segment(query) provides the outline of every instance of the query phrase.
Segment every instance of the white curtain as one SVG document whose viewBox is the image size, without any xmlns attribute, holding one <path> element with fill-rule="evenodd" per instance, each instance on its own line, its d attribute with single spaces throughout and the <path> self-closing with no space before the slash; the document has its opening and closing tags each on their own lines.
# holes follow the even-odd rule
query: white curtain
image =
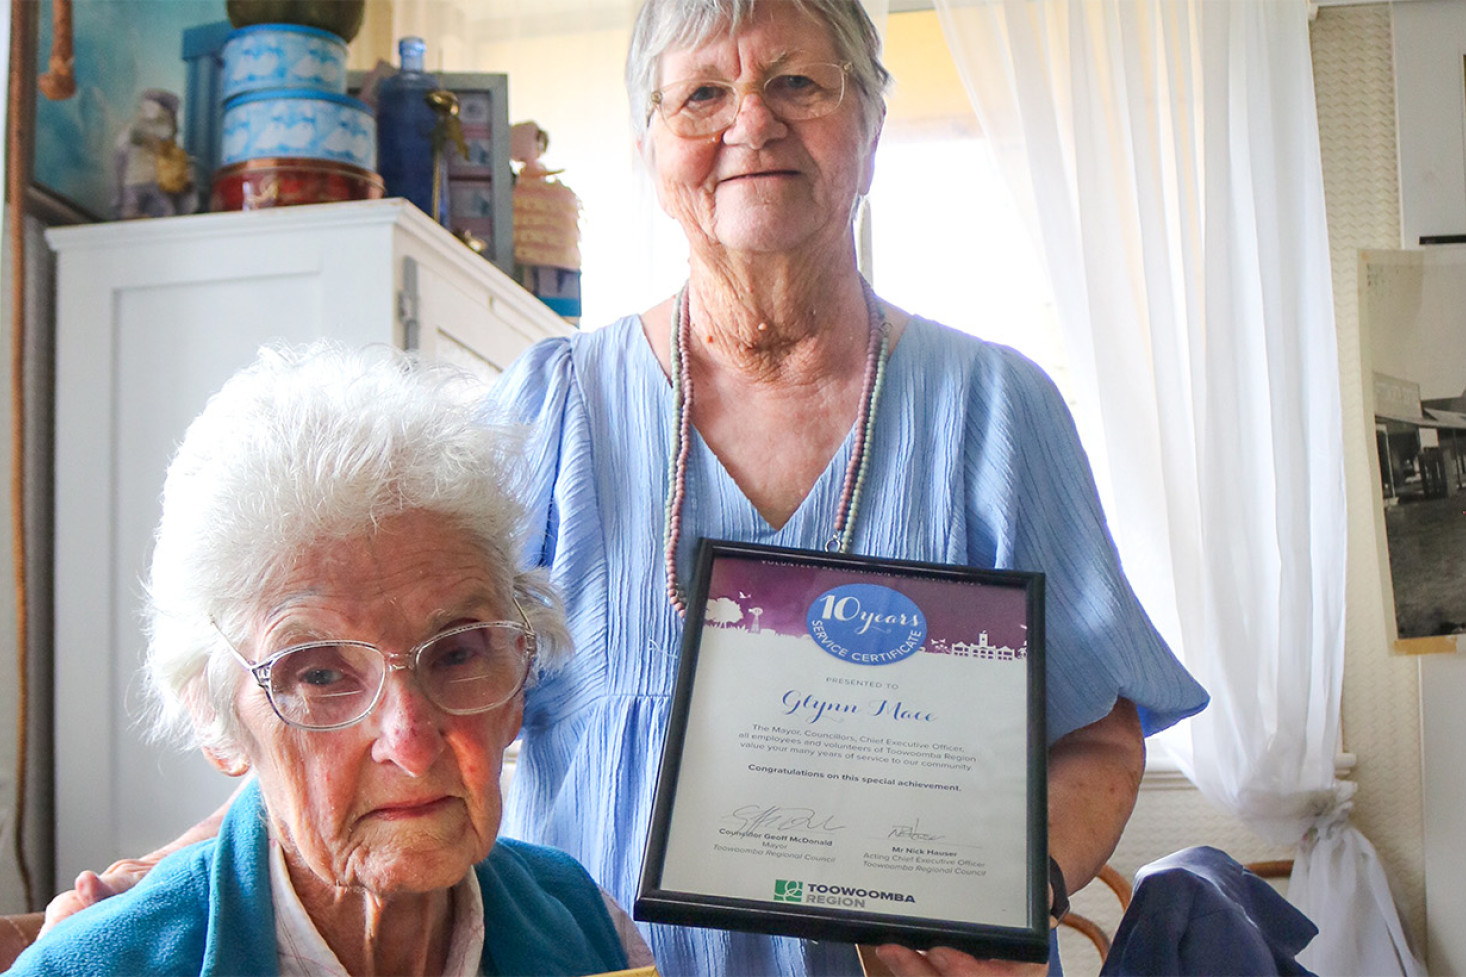
<svg viewBox="0 0 1466 977">
<path fill-rule="evenodd" d="M 1339 387 L 1321 168 L 1305 0 L 935 0 L 943 28 L 984 129 L 1044 251 L 1063 328 L 1080 420 L 1128 573 L 1162 632 L 1214 699 L 1209 709 L 1160 742 L 1205 794 L 1274 843 L 1298 845 L 1289 896 L 1321 929 L 1301 960 L 1322 975 L 1422 974 L 1403 934 L 1377 855 L 1349 820 L 1353 785 L 1336 780 L 1343 644 L 1346 522 Z"/>
</svg>

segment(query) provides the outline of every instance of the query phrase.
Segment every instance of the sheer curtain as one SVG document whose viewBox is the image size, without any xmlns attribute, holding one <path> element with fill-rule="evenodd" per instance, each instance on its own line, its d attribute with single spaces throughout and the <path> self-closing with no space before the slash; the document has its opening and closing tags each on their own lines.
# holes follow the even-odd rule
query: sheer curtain
<svg viewBox="0 0 1466 977">
<path fill-rule="evenodd" d="M 1240 817 L 1273 843 L 1298 845 L 1289 897 L 1321 927 L 1302 960 L 1321 974 L 1422 974 L 1408 947 L 1374 849 L 1349 821 L 1353 785 L 1337 780 L 1346 530 L 1339 387 L 1321 170 L 1305 0 L 935 0 L 945 33 L 981 122 L 1047 259 L 1086 437 L 1128 572 L 1162 632 L 1213 697 L 1213 706 L 1160 743 L 1211 801 Z"/>
</svg>

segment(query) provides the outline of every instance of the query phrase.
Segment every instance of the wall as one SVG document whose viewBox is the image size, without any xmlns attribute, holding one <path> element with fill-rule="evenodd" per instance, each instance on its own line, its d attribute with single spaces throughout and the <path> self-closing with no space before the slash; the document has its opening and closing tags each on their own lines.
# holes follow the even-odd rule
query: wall
<svg viewBox="0 0 1466 977">
<path fill-rule="evenodd" d="M 8 855 L 13 850 L 16 801 L 14 771 L 9 761 L 16 755 L 15 681 L 0 681 L 0 854 L 0 882 L 0 911 L 19 904 L 18 894 L 20 887 Z M 13 592 L 7 587 L 0 587 L 0 675 L 15 675 L 15 643 L 13 631 L 16 614 Z M 0 64 L 8 68 L 3 74 L 8 77 L 10 13 L 7 8 L 0 18 Z M 0 461 L 0 480 L 9 485 L 12 476 L 11 437 L 3 440 L 4 459 Z M 11 522 L 8 517 L 0 527 L 0 546 L 6 554 L 11 553 L 14 538 Z M 0 322 L 9 323 L 11 308 L 7 277 L 0 274 L 0 287 L 5 289 L 6 299 L 0 303 Z M 0 430 L 9 431 L 13 413 L 10 398 L 6 397 L 0 408 Z M 9 391 L 11 372 L 9 356 L 0 367 L 0 383 Z M 0 229 L 4 229 L 13 209 L 0 203 Z M 0 560 L 0 570 L 9 580 L 13 559 Z M 4 160 L 0 157 L 0 186 L 4 186 Z M 8 330 L 0 328 L 0 335 L 9 338 Z M 4 118 L 4 108 L 0 106 L 0 118 Z"/>
<path fill-rule="evenodd" d="M 14 536 L 9 510 L 10 492 L 5 491 L 5 512 L 0 518 L 0 574 L 5 582 L 0 585 L 0 661 L 0 738 L 0 912 L 15 912 L 24 908 L 24 895 L 13 852 L 16 808 L 15 781 L 15 763 L 17 744 L 16 659 L 17 651 L 14 633 L 17 619 L 13 575 L 12 549 Z M 0 407 L 0 430 L 6 431 L 0 462 L 0 484 L 10 485 L 13 471 L 11 425 L 13 413 L 10 395 L 12 370 L 8 353 L 0 361 L 0 382 L 6 392 Z M 9 273 L 0 276 L 0 289 L 4 289 L 4 301 L 0 305 L 0 315 L 7 324 L 10 320 Z M 10 264 L 7 252 L 3 257 L 7 273 Z M 11 337 L 7 328 L 3 333 L 7 346 Z M 5 217 L 9 218 L 13 208 L 5 207 Z"/>
<path fill-rule="evenodd" d="M 1402 244 L 1413 245 L 1421 234 L 1466 234 L 1466 88 L 1463 84 L 1463 55 L 1466 51 L 1466 4 L 1458 0 L 1420 0 L 1396 6 L 1394 50 L 1398 85 Z M 1453 655 L 1431 655 L 1420 660 L 1425 825 L 1424 848 L 1428 872 L 1425 895 L 1428 912 L 1427 947 L 1432 973 L 1466 973 L 1466 895 L 1459 883 L 1466 866 L 1466 826 L 1460 813 L 1466 806 L 1466 766 L 1460 747 L 1466 736 L 1466 718 L 1460 706 L 1466 699 L 1466 658 L 1459 652 Z"/>
<path fill-rule="evenodd" d="M 1389 651 L 1374 530 L 1375 499 L 1368 478 L 1373 459 L 1372 423 L 1365 427 L 1359 354 L 1358 250 L 1397 247 L 1400 239 L 1400 203 L 1397 162 L 1391 9 L 1381 4 L 1323 8 L 1313 26 L 1314 56 L 1337 321 L 1350 526 L 1343 719 L 1346 748 L 1358 757 L 1354 822 L 1377 847 L 1412 943 L 1423 956 L 1425 919 L 1419 731 L 1419 685 L 1417 661 Z M 1395 4 L 1395 12 L 1420 4 Z"/>
<path fill-rule="evenodd" d="M 1410 247 L 1417 244 L 1421 235 L 1466 234 L 1466 140 L 1462 125 L 1466 120 L 1466 87 L 1463 83 L 1463 56 L 1466 52 L 1466 4 L 1459 0 L 1418 0 L 1394 5 L 1395 49 L 1400 145 L 1401 242 Z"/>
</svg>

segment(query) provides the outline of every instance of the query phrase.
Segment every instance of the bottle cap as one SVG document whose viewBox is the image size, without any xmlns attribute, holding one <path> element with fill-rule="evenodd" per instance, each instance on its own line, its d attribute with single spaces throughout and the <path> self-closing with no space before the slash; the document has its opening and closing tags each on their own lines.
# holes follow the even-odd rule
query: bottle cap
<svg viewBox="0 0 1466 977">
<path fill-rule="evenodd" d="M 424 68 L 425 43 L 422 38 L 414 36 L 408 36 L 400 39 L 399 44 L 399 51 L 402 70 L 422 72 Z"/>
</svg>

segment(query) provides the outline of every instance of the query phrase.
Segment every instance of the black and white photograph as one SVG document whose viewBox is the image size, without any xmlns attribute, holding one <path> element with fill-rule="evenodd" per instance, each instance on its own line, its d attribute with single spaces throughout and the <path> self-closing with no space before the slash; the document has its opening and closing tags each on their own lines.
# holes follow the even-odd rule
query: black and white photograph
<svg viewBox="0 0 1466 977">
<path fill-rule="evenodd" d="M 1366 252 L 1361 259 L 1361 326 L 1371 359 L 1367 393 L 1373 391 L 1373 449 L 1378 461 L 1380 513 L 1388 552 L 1387 593 L 1393 592 L 1393 620 L 1399 642 L 1466 633 L 1466 570 L 1459 556 L 1466 544 L 1466 341 L 1461 322 L 1466 312 L 1466 245 L 1442 245 L 1424 250 Z"/>
</svg>

